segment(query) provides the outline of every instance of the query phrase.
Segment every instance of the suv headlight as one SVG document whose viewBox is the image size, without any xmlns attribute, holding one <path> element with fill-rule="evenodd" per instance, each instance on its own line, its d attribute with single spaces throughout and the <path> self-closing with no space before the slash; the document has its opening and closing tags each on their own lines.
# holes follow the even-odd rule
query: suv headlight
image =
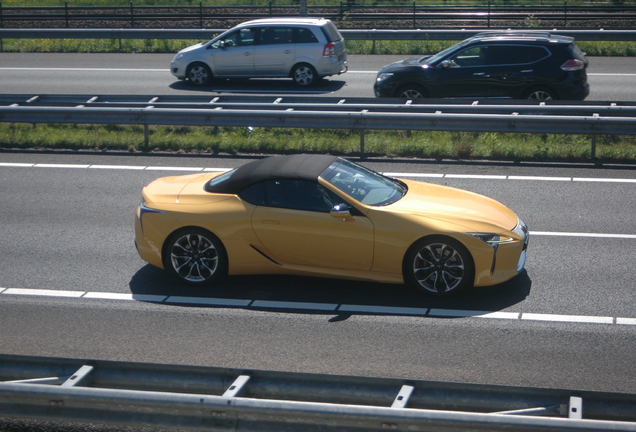
<svg viewBox="0 0 636 432">
<path fill-rule="evenodd" d="M 382 81 L 391 78 L 394 74 L 392 73 L 381 73 L 377 75 L 376 81 Z"/>
</svg>

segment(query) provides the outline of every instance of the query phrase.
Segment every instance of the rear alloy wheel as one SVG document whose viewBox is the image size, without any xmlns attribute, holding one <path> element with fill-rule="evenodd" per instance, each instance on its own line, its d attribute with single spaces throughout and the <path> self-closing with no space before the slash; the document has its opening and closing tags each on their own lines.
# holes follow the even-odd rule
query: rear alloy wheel
<svg viewBox="0 0 636 432">
<path fill-rule="evenodd" d="M 212 79 L 212 75 L 211 71 L 208 66 L 202 63 L 196 63 L 188 67 L 187 73 L 187 77 L 191 83 L 197 86 L 204 86 L 210 83 Z"/>
<path fill-rule="evenodd" d="M 468 250 L 456 240 L 448 237 L 436 236 L 423 239 L 415 243 L 410 249 L 406 256 L 404 267 L 404 273 L 405 281 L 410 285 L 428 294 L 439 296 L 454 294 L 472 285 L 474 281 L 474 264 Z"/>
<path fill-rule="evenodd" d="M 227 257 L 221 242 L 213 234 L 201 229 L 191 228 L 176 233 L 169 238 L 164 256 L 164 267 L 174 276 L 181 281 L 196 286 L 207 285 L 224 277 L 227 272 Z"/>
<path fill-rule="evenodd" d="M 554 93 L 550 90 L 546 88 L 535 88 L 526 93 L 525 99 L 537 101 L 548 101 L 556 99 Z"/>
<path fill-rule="evenodd" d="M 296 66 L 295 66 L 292 72 L 292 77 L 295 83 L 300 86 L 305 87 L 312 86 L 318 82 L 319 78 L 315 69 L 311 65 L 305 64 L 301 64 Z"/>
<path fill-rule="evenodd" d="M 416 99 L 422 99 L 427 97 L 426 91 L 421 87 L 417 85 L 413 84 L 408 84 L 402 86 L 398 88 L 395 94 L 397 98 L 407 99 L 411 100 Z"/>
</svg>

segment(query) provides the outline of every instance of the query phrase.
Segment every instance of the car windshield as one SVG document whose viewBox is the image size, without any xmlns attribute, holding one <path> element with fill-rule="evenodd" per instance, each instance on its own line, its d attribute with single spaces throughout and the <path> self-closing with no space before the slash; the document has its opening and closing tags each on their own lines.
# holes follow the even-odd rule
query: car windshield
<svg viewBox="0 0 636 432">
<path fill-rule="evenodd" d="M 391 204 L 398 201 L 406 194 L 407 190 L 405 185 L 398 181 L 381 175 L 364 167 L 340 158 L 338 158 L 319 176 L 352 198 L 367 205 L 374 206 L 383 206 Z"/>
<path fill-rule="evenodd" d="M 458 43 L 432 56 L 423 58 L 422 60 L 422 64 L 434 65 L 435 64 L 442 60 L 447 56 L 453 52 L 461 48 L 466 45 L 471 41 L 465 40 Z"/>
</svg>

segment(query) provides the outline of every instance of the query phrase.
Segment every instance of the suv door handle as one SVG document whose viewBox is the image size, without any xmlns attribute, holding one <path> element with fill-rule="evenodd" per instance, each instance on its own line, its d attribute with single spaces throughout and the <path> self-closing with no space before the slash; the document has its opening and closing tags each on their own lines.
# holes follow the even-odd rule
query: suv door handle
<svg viewBox="0 0 636 432">
<path fill-rule="evenodd" d="M 480 73 L 475 73 L 472 75 L 477 76 L 486 76 L 486 73 L 484 72 L 478 72 Z"/>
<path fill-rule="evenodd" d="M 521 73 L 531 73 L 534 71 L 530 69 L 531 70 L 522 70 Z"/>
<path fill-rule="evenodd" d="M 250 51 L 248 51 L 244 53 L 245 56 L 249 56 L 253 53 Z"/>
</svg>

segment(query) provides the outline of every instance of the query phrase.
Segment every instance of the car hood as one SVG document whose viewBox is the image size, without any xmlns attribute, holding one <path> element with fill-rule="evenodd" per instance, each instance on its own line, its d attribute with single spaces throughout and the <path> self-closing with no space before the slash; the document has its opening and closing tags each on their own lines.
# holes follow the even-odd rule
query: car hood
<svg viewBox="0 0 636 432">
<path fill-rule="evenodd" d="M 382 68 L 379 72 L 385 72 L 398 69 L 409 67 L 422 67 L 422 60 L 432 56 L 420 56 L 418 57 L 414 57 L 398 61 L 387 65 Z"/>
<path fill-rule="evenodd" d="M 205 204 L 224 200 L 230 197 L 225 194 L 216 194 L 205 191 L 204 186 L 212 178 L 221 174 L 221 172 L 210 172 L 212 173 L 195 174 L 160 178 L 150 183 L 143 188 L 142 194 L 146 203 L 167 204 Z"/>
<path fill-rule="evenodd" d="M 481 230 L 485 224 L 494 228 L 499 227 L 501 231 L 513 229 L 518 222 L 517 215 L 506 206 L 495 200 L 479 194 L 450 187 L 416 181 L 402 180 L 408 187 L 408 192 L 401 200 L 389 206 L 390 210 L 454 222 L 470 230 Z"/>
</svg>

